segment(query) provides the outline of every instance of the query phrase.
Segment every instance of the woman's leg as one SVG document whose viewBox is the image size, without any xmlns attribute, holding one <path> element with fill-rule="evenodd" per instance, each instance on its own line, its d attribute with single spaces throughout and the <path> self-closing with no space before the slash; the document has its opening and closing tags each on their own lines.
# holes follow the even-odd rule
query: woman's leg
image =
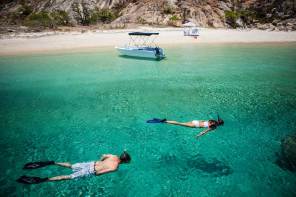
<svg viewBox="0 0 296 197">
<path fill-rule="evenodd" d="M 167 120 L 167 121 L 164 122 L 166 123 L 176 125 L 184 126 L 189 127 L 195 127 L 195 125 L 191 122 L 187 122 L 183 123 L 175 121 L 171 121 Z"/>
<path fill-rule="evenodd" d="M 62 176 L 57 176 L 49 178 L 48 181 L 56 181 L 67 180 L 71 179 L 71 176 L 69 175 L 60 175 Z"/>
<path fill-rule="evenodd" d="M 56 165 L 64 167 L 71 168 L 72 167 L 71 163 L 66 162 L 64 163 L 55 162 L 55 166 Z"/>
</svg>

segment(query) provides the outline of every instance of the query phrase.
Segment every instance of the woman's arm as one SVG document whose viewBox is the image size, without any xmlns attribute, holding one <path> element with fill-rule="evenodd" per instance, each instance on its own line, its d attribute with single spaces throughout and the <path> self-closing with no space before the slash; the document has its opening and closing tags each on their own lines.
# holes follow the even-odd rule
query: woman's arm
<svg viewBox="0 0 296 197">
<path fill-rule="evenodd" d="M 213 129 L 209 128 L 199 133 L 196 137 L 198 138 L 202 136 L 203 135 L 204 135 L 208 132 L 212 130 Z"/>
</svg>

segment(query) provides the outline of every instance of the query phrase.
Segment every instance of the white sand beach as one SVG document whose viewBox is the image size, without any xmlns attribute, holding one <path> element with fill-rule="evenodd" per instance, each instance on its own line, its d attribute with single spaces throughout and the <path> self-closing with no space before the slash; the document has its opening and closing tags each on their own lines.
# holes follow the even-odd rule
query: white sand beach
<svg viewBox="0 0 296 197">
<path fill-rule="evenodd" d="M 26 33 L 14 35 L 9 35 L 3 36 L 0 40 L 0 56 L 50 52 L 56 52 L 70 50 L 81 50 L 91 48 L 109 47 L 122 46 L 128 42 L 129 37 L 127 33 L 134 31 L 158 31 L 160 34 L 156 42 L 162 46 L 192 43 L 190 44 L 209 43 L 260 43 L 283 42 L 296 42 L 296 31 L 292 32 L 269 31 L 255 30 L 248 30 L 214 29 L 200 28 L 200 35 L 197 39 L 183 36 L 183 28 L 139 28 L 137 29 L 109 30 L 88 31 L 83 33 L 79 32 L 53 32 L 31 33 Z"/>
</svg>

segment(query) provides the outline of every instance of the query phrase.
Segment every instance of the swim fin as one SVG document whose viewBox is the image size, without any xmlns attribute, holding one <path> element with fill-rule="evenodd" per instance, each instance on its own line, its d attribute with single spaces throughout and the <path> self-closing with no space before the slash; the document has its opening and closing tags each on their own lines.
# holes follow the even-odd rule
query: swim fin
<svg viewBox="0 0 296 197">
<path fill-rule="evenodd" d="M 145 121 L 148 123 L 163 123 L 167 120 L 165 119 L 154 118 L 150 120 Z"/>
<path fill-rule="evenodd" d="M 21 176 L 20 178 L 16 180 L 17 182 L 25 184 L 37 184 L 48 181 L 48 178 L 32 177 L 25 176 Z"/>
<path fill-rule="evenodd" d="M 31 162 L 24 165 L 23 169 L 33 169 L 40 168 L 45 166 L 52 165 L 56 162 L 53 161 L 40 161 L 36 162 Z"/>
</svg>

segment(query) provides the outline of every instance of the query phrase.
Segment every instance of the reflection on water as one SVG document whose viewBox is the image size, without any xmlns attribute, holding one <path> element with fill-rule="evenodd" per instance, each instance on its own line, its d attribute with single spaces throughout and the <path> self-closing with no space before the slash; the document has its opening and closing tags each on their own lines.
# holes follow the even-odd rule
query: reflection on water
<svg viewBox="0 0 296 197">
<path fill-rule="evenodd" d="M 130 59 L 139 60 L 154 61 L 161 61 L 161 59 L 157 59 L 142 57 L 135 57 L 124 55 L 119 55 L 120 58 Z"/>
</svg>

